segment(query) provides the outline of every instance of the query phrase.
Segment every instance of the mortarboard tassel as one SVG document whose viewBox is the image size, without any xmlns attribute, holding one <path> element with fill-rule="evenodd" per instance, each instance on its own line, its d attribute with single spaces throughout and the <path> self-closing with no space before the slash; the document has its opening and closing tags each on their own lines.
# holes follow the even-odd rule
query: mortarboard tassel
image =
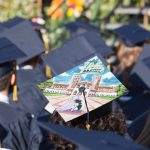
<svg viewBox="0 0 150 150">
<path fill-rule="evenodd" d="M 83 93 L 85 103 L 87 111 L 87 115 L 86 128 L 89 132 L 90 129 L 90 122 L 89 115 L 89 111 L 86 98 L 85 93 L 85 87 L 80 87 L 79 90 L 79 92 Z"/>
<path fill-rule="evenodd" d="M 15 62 L 14 68 L 14 72 L 16 79 L 15 77 L 15 82 L 13 86 L 13 101 L 15 101 L 15 103 L 18 99 L 18 95 L 17 84 L 17 79 L 16 68 L 16 64 Z"/>
<path fill-rule="evenodd" d="M 106 58 L 107 62 L 107 69 L 111 70 L 110 61 L 110 57 L 108 57 Z"/>
<path fill-rule="evenodd" d="M 49 50 L 49 41 L 46 37 L 44 41 L 45 47 L 45 54 L 48 54 Z M 45 74 L 46 72 L 46 77 L 49 78 L 51 77 L 51 70 L 49 66 L 47 64 L 46 66 L 46 70 Z"/>
<path fill-rule="evenodd" d="M 86 106 L 87 110 L 87 118 L 86 127 L 89 132 L 90 128 L 90 124 L 89 121 L 90 123 L 89 116 L 89 111 L 86 98 L 85 93 L 85 91 L 83 91 L 83 94 Z"/>
<path fill-rule="evenodd" d="M 107 66 L 107 69 L 111 70 L 111 67 L 109 63 Z"/>
</svg>

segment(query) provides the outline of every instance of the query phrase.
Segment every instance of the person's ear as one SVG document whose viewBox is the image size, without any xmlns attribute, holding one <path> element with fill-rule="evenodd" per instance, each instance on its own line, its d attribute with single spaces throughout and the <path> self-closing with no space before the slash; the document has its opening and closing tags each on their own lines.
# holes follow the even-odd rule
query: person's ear
<svg viewBox="0 0 150 150">
<path fill-rule="evenodd" d="M 12 74 L 11 77 L 10 81 L 11 85 L 14 85 L 16 78 L 15 74 Z"/>
</svg>

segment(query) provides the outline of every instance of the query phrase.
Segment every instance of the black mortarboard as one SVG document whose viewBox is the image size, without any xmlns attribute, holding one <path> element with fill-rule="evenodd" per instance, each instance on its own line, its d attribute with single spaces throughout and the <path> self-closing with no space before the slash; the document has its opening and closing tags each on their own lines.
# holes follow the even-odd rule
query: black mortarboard
<svg viewBox="0 0 150 150">
<path fill-rule="evenodd" d="M 150 45 L 146 44 L 145 44 L 142 52 L 137 62 L 132 70 L 132 71 L 130 75 L 131 82 L 132 82 L 137 86 L 142 89 L 150 89 L 150 82 L 149 78 L 150 70 Z"/>
<path fill-rule="evenodd" d="M 0 38 L 0 77 L 5 75 L 11 71 L 13 70 L 13 64 L 12 62 L 17 60 L 18 59 L 26 56 L 25 53 L 24 53 L 14 44 L 6 38 Z"/>
<path fill-rule="evenodd" d="M 71 22 L 65 25 L 67 29 L 71 31 L 73 35 L 78 35 L 87 31 L 91 31 L 92 30 L 96 32 L 100 32 L 101 31 L 97 28 L 91 25 L 87 22 L 79 21 L 81 20 L 77 20 L 73 22 Z"/>
<path fill-rule="evenodd" d="M 126 102 L 122 103 L 124 102 L 120 103 L 119 101 L 119 103 L 125 114 L 127 118 L 127 119 L 132 120 L 133 120 L 138 117 L 143 113 L 147 111 L 150 107 L 150 103 L 149 99 L 150 95 L 148 94 L 141 94 L 137 96 L 135 96 L 131 99 Z"/>
<path fill-rule="evenodd" d="M 96 55 L 101 59 L 104 64 L 106 64 L 105 60 L 104 59 L 101 55 L 101 54 L 97 52 L 95 48 L 83 37 L 76 37 L 78 38 L 73 38 L 73 39 L 69 41 L 60 48 L 53 51 L 46 55 L 42 56 L 42 58 L 45 62 L 47 64 L 51 67 L 52 73 L 53 75 L 57 75 L 61 73 L 82 63 L 86 60 Z"/>
<path fill-rule="evenodd" d="M 26 53 L 27 57 L 25 58 L 18 59 L 17 62 L 19 64 L 23 63 L 36 56 L 44 52 L 44 46 L 41 41 L 37 35 L 35 31 L 33 31 L 32 27 L 29 21 L 26 20 L 16 25 L 0 35 L 0 37 L 6 37 L 11 41 L 19 48 L 25 53 Z"/>
<path fill-rule="evenodd" d="M 136 118 L 131 124 L 128 129 L 128 131 L 129 135 L 133 138 L 131 139 L 136 139 L 140 134 L 144 128 L 144 127 L 146 123 L 147 118 L 150 112 L 150 109 L 147 110 L 149 111 L 146 111 Z"/>
<path fill-rule="evenodd" d="M 150 45 L 148 44 L 144 44 L 144 45 L 141 55 L 140 54 L 139 60 L 142 60 L 147 58 L 150 57 Z"/>
<path fill-rule="evenodd" d="M 124 25 L 114 30 L 114 31 L 124 42 L 127 46 L 131 46 L 138 45 L 148 40 L 150 40 L 150 32 L 139 26 L 139 25 L 135 23 L 131 23 L 127 25 Z"/>
<path fill-rule="evenodd" d="M 26 20 L 20 17 L 16 17 L 14 18 L 4 22 L 0 23 L 0 25 L 8 29 Z"/>
<path fill-rule="evenodd" d="M 120 87 L 117 91 L 115 87 L 120 86 L 124 88 L 124 91 L 119 94 L 124 95 L 127 91 L 127 90 L 115 77 L 110 71 L 110 70 L 105 67 L 100 59 L 96 56 L 94 56 L 83 63 L 70 69 L 70 70 L 66 71 L 63 73 L 58 75 L 51 79 L 44 82 L 45 83 L 38 84 L 40 89 L 44 95 L 49 101 L 64 120 L 66 122 L 73 120 L 87 113 L 87 129 L 89 129 L 88 125 L 90 121 L 89 117 L 89 113 L 100 107 L 113 100 L 119 96 L 117 93 L 119 93 Z M 110 86 L 113 90 L 113 93 L 110 94 L 109 91 L 105 90 L 105 93 L 99 92 L 99 88 L 103 88 L 104 85 L 104 88 L 110 88 Z M 100 96 L 104 96 L 108 97 L 105 95 L 110 95 L 110 97 L 109 101 L 102 102 Z M 108 76 L 113 80 L 113 82 L 109 80 L 104 80 L 109 77 Z M 93 102 L 93 97 L 97 102 L 94 106 Z M 59 106 L 57 102 L 58 97 L 57 98 L 58 95 L 60 101 Z M 51 108 L 50 110 L 48 107 L 45 109 L 51 113 Z M 92 86 L 94 85 L 96 81 L 96 86 Z M 53 96 L 55 92 L 56 96 Z M 103 81 L 105 82 L 103 85 Z M 81 97 L 78 96 L 80 95 Z M 66 100 L 68 101 L 63 101 Z M 90 106 L 89 108 L 87 107 Z M 91 118 L 91 114 L 90 117 Z"/>
<path fill-rule="evenodd" d="M 28 19 L 23 18 L 16 16 L 18 17 L 15 17 L 7 21 L 0 23 L 1 26 L 6 29 L 11 29 L 9 28 L 13 27 L 18 24 Z M 42 29 L 40 28 L 44 27 L 36 22 L 34 22 L 31 20 L 29 20 L 31 24 L 34 29 Z"/>
<path fill-rule="evenodd" d="M 150 82 L 149 78 L 150 72 L 150 55 L 149 57 L 142 60 L 139 60 L 135 65 L 131 73 L 130 78 L 132 83 L 137 86 L 140 87 L 140 88 L 145 90 L 146 89 L 150 89 Z"/>
<path fill-rule="evenodd" d="M 104 57 L 105 57 L 109 56 L 113 54 L 113 51 L 106 45 L 104 41 L 100 35 L 101 34 L 99 34 L 94 31 L 88 31 L 84 33 L 79 35 L 79 37 L 82 37 L 86 39 L 95 49 L 97 53 L 99 53 Z M 63 44 L 67 44 L 67 40 L 66 42 Z M 73 37 L 75 38 L 78 36 Z M 68 41 L 70 41 L 69 39 Z"/>
<path fill-rule="evenodd" d="M 91 131 L 89 131 L 77 128 L 71 128 L 58 125 L 53 125 L 48 123 L 42 122 L 38 121 L 39 126 L 43 128 L 51 133 L 55 134 L 77 145 L 78 147 L 78 148 L 86 150 L 96 150 L 100 149 L 107 150 L 115 150 L 140 149 L 146 149 L 139 145 L 132 143 L 132 141 L 128 140 L 123 137 L 116 135 L 110 132 Z"/>
<path fill-rule="evenodd" d="M 0 33 L 1 33 L 7 30 L 6 28 L 0 25 Z"/>
</svg>

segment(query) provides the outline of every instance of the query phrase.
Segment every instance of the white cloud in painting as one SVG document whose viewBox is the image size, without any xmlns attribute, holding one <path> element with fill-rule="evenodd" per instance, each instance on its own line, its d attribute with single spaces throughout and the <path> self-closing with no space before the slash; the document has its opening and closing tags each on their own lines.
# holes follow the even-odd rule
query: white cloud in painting
<svg viewBox="0 0 150 150">
<path fill-rule="evenodd" d="M 82 70 L 86 67 L 84 66 L 79 66 L 79 69 Z"/>
<path fill-rule="evenodd" d="M 70 75 L 65 72 L 61 74 L 61 76 L 66 77 L 68 77 Z"/>
<path fill-rule="evenodd" d="M 84 78 L 84 80 L 87 76 L 87 74 L 82 74 L 82 78 Z"/>
<path fill-rule="evenodd" d="M 104 78 L 105 78 L 109 79 L 115 76 L 110 72 L 109 72 L 107 73 L 102 76 L 104 80 Z"/>
</svg>

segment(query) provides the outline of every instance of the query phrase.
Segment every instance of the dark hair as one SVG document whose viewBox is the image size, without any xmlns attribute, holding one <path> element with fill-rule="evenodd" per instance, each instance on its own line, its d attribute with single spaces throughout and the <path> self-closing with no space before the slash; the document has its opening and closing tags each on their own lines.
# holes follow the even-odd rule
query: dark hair
<svg viewBox="0 0 150 150">
<path fill-rule="evenodd" d="M 112 112 L 110 108 L 110 110 L 109 113 L 107 113 L 101 117 L 90 123 L 91 127 L 90 129 L 92 130 L 105 131 L 111 131 L 117 134 L 121 135 L 125 135 L 127 132 L 127 130 L 125 120 L 125 115 L 121 112 Z M 85 124 L 83 121 L 77 123 L 79 124 L 75 124 L 72 122 L 65 122 L 58 113 L 58 112 L 55 111 L 52 116 L 50 122 L 54 124 L 57 124 L 71 127 L 70 126 L 79 128 L 86 129 Z M 76 145 L 71 143 L 56 135 L 52 134 L 50 134 L 50 140 L 55 143 L 56 148 L 61 149 L 62 147 L 62 150 L 66 148 L 67 149 L 71 150 L 75 150 L 76 149 Z"/>
<path fill-rule="evenodd" d="M 75 150 L 77 148 L 75 144 L 71 143 L 71 142 L 66 140 L 61 137 L 58 136 L 54 134 L 49 134 L 49 138 L 51 142 L 52 141 L 54 143 L 57 150 Z M 64 125 L 66 126 L 70 126 L 72 125 L 71 122 L 68 123 L 64 121 L 58 113 L 58 112 L 55 111 L 52 116 L 50 122 L 56 124 Z"/>
<path fill-rule="evenodd" d="M 127 47 L 125 44 L 121 43 L 118 48 L 117 51 L 116 55 L 118 60 L 120 63 L 115 67 L 115 71 L 112 73 L 116 73 L 115 74 L 120 72 L 121 70 L 122 72 L 122 83 L 128 87 L 129 86 L 130 86 L 129 78 L 131 70 L 132 70 L 134 65 L 137 61 L 142 51 L 142 47 L 137 46 L 133 47 Z"/>
<path fill-rule="evenodd" d="M 135 142 L 144 146 L 150 148 L 150 113 L 149 113 L 144 127 L 140 134 L 135 141 Z"/>
<path fill-rule="evenodd" d="M 10 76 L 12 75 L 12 72 L 0 78 L 0 91 L 1 91 L 5 90 L 9 83 Z"/>
</svg>

